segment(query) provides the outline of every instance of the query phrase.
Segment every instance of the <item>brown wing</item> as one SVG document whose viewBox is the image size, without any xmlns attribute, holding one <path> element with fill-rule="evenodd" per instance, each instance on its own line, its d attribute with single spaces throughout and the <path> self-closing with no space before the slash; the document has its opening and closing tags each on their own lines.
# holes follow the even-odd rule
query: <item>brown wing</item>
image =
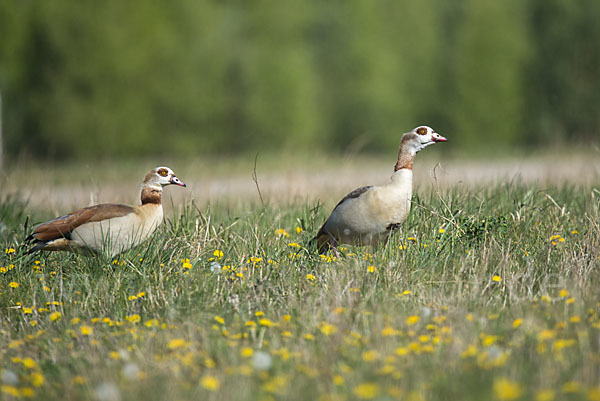
<svg viewBox="0 0 600 401">
<path fill-rule="evenodd" d="M 83 224 L 90 222 L 95 222 L 103 220 L 123 216 L 135 212 L 134 208 L 130 206 L 118 204 L 101 204 L 94 206 L 83 208 L 64 216 L 59 217 L 45 223 L 41 224 L 34 228 L 34 232 L 29 238 L 34 239 L 41 242 L 45 242 L 64 237 L 69 238 L 70 233 L 76 228 Z"/>
<path fill-rule="evenodd" d="M 335 207 L 334 210 L 338 207 L 344 202 L 349 199 L 356 198 L 357 198 L 364 193 L 374 187 L 372 186 L 364 186 L 354 190 L 341 199 Z"/>
</svg>

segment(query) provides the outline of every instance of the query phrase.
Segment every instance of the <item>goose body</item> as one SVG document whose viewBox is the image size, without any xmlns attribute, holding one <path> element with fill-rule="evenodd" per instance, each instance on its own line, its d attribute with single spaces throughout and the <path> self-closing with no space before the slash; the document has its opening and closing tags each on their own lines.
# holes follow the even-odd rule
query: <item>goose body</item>
<svg viewBox="0 0 600 401">
<path fill-rule="evenodd" d="M 316 239 L 319 251 L 324 251 L 330 246 L 337 252 L 337 243 L 347 243 L 357 245 L 375 245 L 387 239 L 390 232 L 398 228 L 408 215 L 411 204 L 413 175 L 412 170 L 415 155 L 424 148 L 437 142 L 444 142 L 448 140 L 426 126 L 421 126 L 403 135 L 399 151 L 398 160 L 390 180 L 387 184 L 376 186 L 367 186 L 356 189 L 343 198 L 336 206 L 317 234 Z"/>
<path fill-rule="evenodd" d="M 33 233 L 26 239 L 33 242 L 34 246 L 30 249 L 29 253 L 40 250 L 57 251 L 71 251 L 89 254 L 97 254 L 105 252 L 112 257 L 134 246 L 138 245 L 150 237 L 162 222 L 163 218 L 163 210 L 161 201 L 162 187 L 171 184 L 185 186 L 168 167 L 158 167 L 147 174 L 142 185 L 141 196 L 141 206 L 131 206 L 119 204 L 100 204 L 84 208 L 36 226 Z"/>
</svg>

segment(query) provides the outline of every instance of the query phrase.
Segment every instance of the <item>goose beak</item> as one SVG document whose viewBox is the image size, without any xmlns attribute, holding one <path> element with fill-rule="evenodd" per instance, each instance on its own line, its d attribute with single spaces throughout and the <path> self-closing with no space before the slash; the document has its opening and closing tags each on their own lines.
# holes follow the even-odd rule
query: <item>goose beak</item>
<svg viewBox="0 0 600 401">
<path fill-rule="evenodd" d="M 184 183 L 174 175 L 170 177 L 170 184 L 178 185 L 179 186 L 186 187 L 186 184 Z"/>
<path fill-rule="evenodd" d="M 444 137 L 435 132 L 432 134 L 432 138 L 433 142 L 446 142 L 448 141 L 447 138 Z"/>
</svg>

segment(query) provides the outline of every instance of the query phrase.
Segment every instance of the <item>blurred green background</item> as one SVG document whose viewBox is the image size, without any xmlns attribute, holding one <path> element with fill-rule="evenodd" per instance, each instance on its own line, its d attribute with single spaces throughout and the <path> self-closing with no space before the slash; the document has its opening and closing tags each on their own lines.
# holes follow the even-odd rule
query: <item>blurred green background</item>
<svg viewBox="0 0 600 401">
<path fill-rule="evenodd" d="M 448 151 L 476 154 L 539 148 L 550 145 L 597 143 L 600 122 L 600 0 L 537 0 L 307 1 L 194 1 L 115 0 L 93 1 L 0 0 L 0 85 L 4 106 L 4 144 L 6 156 L 73 160 L 125 156 L 235 154 L 258 150 L 300 152 L 345 152 L 352 148 L 374 153 L 399 145 L 399 134 L 420 124 L 429 124 L 454 142 Z"/>
</svg>

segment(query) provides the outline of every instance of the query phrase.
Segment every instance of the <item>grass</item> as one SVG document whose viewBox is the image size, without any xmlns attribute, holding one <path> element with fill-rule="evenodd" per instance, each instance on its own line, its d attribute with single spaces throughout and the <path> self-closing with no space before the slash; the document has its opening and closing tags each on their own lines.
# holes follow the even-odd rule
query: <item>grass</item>
<svg viewBox="0 0 600 401">
<path fill-rule="evenodd" d="M 26 215 L 33 213 L 32 222 L 51 217 L 8 196 L 0 200 L 0 272 L 0 387 L 3 398 L 129 400 L 196 399 L 215 400 L 428 400 L 537 399 L 600 400 L 600 191 L 595 186 L 564 186 L 538 187 L 514 182 L 489 187 L 418 191 L 410 217 L 386 245 L 377 249 L 346 247 L 340 259 L 312 253 L 307 244 L 330 211 L 313 201 L 299 201 L 283 206 L 268 203 L 237 206 L 216 203 L 200 207 L 189 201 L 173 214 L 150 241 L 114 260 L 61 253 L 40 254 L 28 259 L 21 248 Z"/>
</svg>

